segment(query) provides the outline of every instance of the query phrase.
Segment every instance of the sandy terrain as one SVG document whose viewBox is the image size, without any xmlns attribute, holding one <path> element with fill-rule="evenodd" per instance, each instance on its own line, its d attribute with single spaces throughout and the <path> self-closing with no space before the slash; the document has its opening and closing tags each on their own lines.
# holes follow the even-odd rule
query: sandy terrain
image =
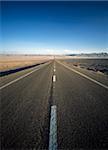
<svg viewBox="0 0 108 150">
<path fill-rule="evenodd" d="M 13 69 L 15 68 L 22 67 L 35 64 L 44 62 L 49 60 L 53 58 L 50 56 L 40 56 L 30 55 L 32 56 L 26 55 L 0 55 L 0 71 L 3 71 Z"/>
</svg>

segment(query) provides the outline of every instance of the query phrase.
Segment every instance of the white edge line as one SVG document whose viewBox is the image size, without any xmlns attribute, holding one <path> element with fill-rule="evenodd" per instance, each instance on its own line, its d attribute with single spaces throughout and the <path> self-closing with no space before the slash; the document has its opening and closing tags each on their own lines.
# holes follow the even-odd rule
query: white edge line
<svg viewBox="0 0 108 150">
<path fill-rule="evenodd" d="M 18 81 L 21 79 L 22 79 L 28 76 L 34 72 L 42 68 L 43 66 L 35 66 L 37 67 L 41 67 L 41 68 L 37 68 L 34 70 L 16 79 L 0 87 L 0 90 Z M 45 64 L 44 63 L 44 65 L 45 65 Z"/>
<path fill-rule="evenodd" d="M 76 71 L 76 70 L 69 67 L 64 64 L 61 63 L 57 61 L 57 62 L 65 67 L 70 70 L 80 75 L 93 82 L 105 88 L 106 89 L 108 89 L 108 86 L 103 84 L 98 81 L 95 81 L 97 80 L 90 78 L 92 77 L 88 77 L 88 76 L 84 74 L 79 72 L 80 71 Z"/>
<path fill-rule="evenodd" d="M 56 113 L 57 109 L 56 105 L 52 105 L 54 106 L 51 106 L 51 112 L 50 123 L 50 127 L 49 140 L 49 150 L 57 150 L 57 114 Z"/>
</svg>

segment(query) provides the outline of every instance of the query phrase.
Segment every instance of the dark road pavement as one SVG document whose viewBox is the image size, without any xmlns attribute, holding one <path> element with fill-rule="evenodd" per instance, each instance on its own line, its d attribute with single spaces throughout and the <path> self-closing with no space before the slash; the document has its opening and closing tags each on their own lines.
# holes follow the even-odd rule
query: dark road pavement
<svg viewBox="0 0 108 150">
<path fill-rule="evenodd" d="M 55 104 L 57 105 L 57 109 L 58 135 L 58 149 L 70 149 L 74 148 L 79 149 L 79 148 L 88 149 L 102 149 L 108 147 L 108 90 L 79 75 L 66 68 L 60 64 L 56 63 L 56 71 L 57 81 L 55 85 L 54 92 L 54 96 Z"/>
<path fill-rule="evenodd" d="M 2 89 L 1 90 L 1 143 L 2 149 L 6 150 L 10 149 L 14 150 L 18 149 L 27 149 L 27 150 L 35 148 L 36 149 L 48 149 L 49 135 L 49 121 L 50 117 L 49 113 L 51 105 L 57 105 L 57 139 L 58 149 L 70 150 L 73 149 L 108 149 L 108 90 L 100 85 L 95 83 L 63 66 L 63 65 L 56 61 L 51 62 L 46 64 L 42 67 L 35 71 L 29 75 L 17 81 Z M 16 73 L 15 75 L 11 75 L 7 76 L 5 82 L 3 78 L 2 86 L 21 76 Z M 23 72 L 22 76 L 23 75 L 29 72 Z M 55 75 L 55 78 L 52 77 Z"/>
<path fill-rule="evenodd" d="M 1 91 L 1 114 L 1 118 L 2 142 L 2 146 L 5 149 L 13 148 L 14 149 L 24 149 L 37 148 L 41 149 L 46 148 L 48 147 L 47 138 L 49 133 L 48 132 L 48 109 L 49 101 L 48 103 L 50 92 L 50 88 L 52 80 L 52 76 L 53 70 L 52 63 L 48 65 L 47 65 L 28 76 L 8 86 Z"/>
</svg>

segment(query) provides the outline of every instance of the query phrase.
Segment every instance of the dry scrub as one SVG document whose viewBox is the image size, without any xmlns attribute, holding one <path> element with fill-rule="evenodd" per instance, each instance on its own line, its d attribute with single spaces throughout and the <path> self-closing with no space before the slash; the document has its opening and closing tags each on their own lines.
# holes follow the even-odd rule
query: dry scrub
<svg viewBox="0 0 108 150">
<path fill-rule="evenodd" d="M 0 71 L 8 70 L 20 67 L 22 67 L 35 64 L 41 63 L 49 60 L 53 58 L 50 56 L 40 56 L 30 55 L 32 56 L 28 55 L 0 55 Z"/>
</svg>

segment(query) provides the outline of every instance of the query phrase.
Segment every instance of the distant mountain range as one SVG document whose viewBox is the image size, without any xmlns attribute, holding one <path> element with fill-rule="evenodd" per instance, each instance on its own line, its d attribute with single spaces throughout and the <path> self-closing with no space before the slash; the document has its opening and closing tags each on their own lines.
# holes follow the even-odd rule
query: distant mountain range
<svg viewBox="0 0 108 150">
<path fill-rule="evenodd" d="M 82 53 L 80 54 L 68 54 L 65 56 L 72 56 L 85 57 L 99 57 L 100 59 L 100 57 L 104 58 L 102 57 L 107 58 L 108 58 L 108 53 Z"/>
</svg>

